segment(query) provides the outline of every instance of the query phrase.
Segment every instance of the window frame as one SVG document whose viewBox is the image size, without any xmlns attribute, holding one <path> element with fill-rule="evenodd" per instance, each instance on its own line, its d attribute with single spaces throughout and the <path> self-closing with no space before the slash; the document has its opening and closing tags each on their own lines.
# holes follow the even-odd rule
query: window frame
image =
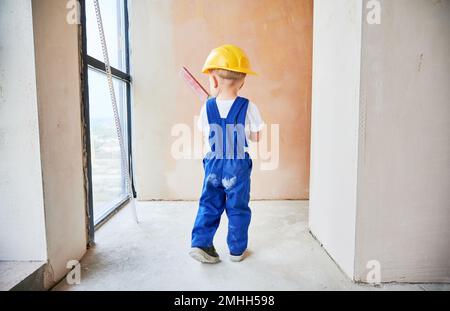
<svg viewBox="0 0 450 311">
<path fill-rule="evenodd" d="M 121 209 L 131 199 L 128 193 L 112 203 L 103 214 L 98 217 L 94 217 L 93 187 L 92 180 L 91 146 L 90 123 L 89 96 L 88 73 L 89 68 L 106 75 L 105 63 L 101 60 L 95 58 L 89 55 L 87 49 L 87 31 L 86 8 L 86 0 L 79 0 L 80 4 L 80 31 L 82 68 L 81 73 L 82 97 L 83 107 L 84 157 L 86 162 L 85 175 L 87 182 L 86 190 L 87 192 L 88 245 L 94 245 L 95 241 L 94 236 L 95 231 L 113 215 Z M 125 66 L 126 72 L 111 66 L 111 72 L 113 77 L 125 82 L 126 88 L 126 138 L 125 147 L 127 148 L 128 160 L 130 171 L 133 194 L 136 198 L 132 165 L 132 154 L 131 97 L 131 89 L 132 79 L 130 73 L 129 33 L 128 0 L 122 0 L 124 4 L 123 20 L 124 24 L 125 56 Z"/>
</svg>

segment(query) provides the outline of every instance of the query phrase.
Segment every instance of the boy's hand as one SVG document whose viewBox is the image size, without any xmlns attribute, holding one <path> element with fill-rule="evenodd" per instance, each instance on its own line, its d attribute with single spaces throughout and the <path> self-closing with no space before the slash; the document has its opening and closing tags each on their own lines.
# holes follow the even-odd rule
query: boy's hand
<svg viewBox="0 0 450 311">
<path fill-rule="evenodd" d="M 260 138 L 260 132 L 250 132 L 250 141 L 255 142 L 259 142 Z"/>
</svg>

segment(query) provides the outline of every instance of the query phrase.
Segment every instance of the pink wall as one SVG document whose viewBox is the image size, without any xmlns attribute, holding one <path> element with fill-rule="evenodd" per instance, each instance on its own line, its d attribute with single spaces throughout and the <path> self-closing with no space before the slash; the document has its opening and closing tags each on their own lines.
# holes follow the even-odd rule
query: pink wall
<svg viewBox="0 0 450 311">
<path fill-rule="evenodd" d="M 289 0 L 281 1 L 267 0 L 195 1 L 180 0 L 176 1 L 133 1 L 131 12 L 132 34 L 133 62 L 135 70 L 135 99 L 138 143 L 148 144 L 160 141 L 160 155 L 150 155 L 158 149 L 137 145 L 137 173 L 141 183 L 138 187 L 141 199 L 194 199 L 198 197 L 201 185 L 201 167 L 198 160 L 174 160 L 170 158 L 170 141 L 175 140 L 170 135 L 170 128 L 176 123 L 192 124 L 192 115 L 198 115 L 201 105 L 195 96 L 178 77 L 180 66 L 186 66 L 207 86 L 207 76 L 200 73 L 203 62 L 211 49 L 221 44 L 230 43 L 240 46 L 247 52 L 257 76 L 248 77 L 241 95 L 252 100 L 259 108 L 263 117 L 268 125 L 279 124 L 279 166 L 274 170 L 260 170 L 261 159 L 255 160 L 252 183 L 252 199 L 307 199 L 309 195 L 309 172 L 312 38 L 312 19 L 313 7 L 312 0 Z M 156 107 L 159 103 L 156 97 L 145 91 L 151 86 L 169 90 L 155 91 L 164 98 L 166 110 Z M 149 105 L 162 113 L 170 110 L 170 116 L 151 116 Z M 153 170 L 146 161 L 155 160 L 164 168 Z M 144 65 L 146 70 L 153 70 L 157 77 L 142 73 Z M 150 120 L 160 125 L 154 127 L 146 125 Z M 162 56 L 157 60 L 147 60 L 156 55 Z M 163 134 L 168 136 L 163 139 L 154 136 Z M 185 181 L 181 186 L 175 181 Z"/>
</svg>

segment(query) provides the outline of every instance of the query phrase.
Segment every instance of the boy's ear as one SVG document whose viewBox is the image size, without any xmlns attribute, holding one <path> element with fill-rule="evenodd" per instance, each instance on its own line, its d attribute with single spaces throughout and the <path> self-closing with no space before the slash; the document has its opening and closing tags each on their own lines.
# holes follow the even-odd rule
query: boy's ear
<svg viewBox="0 0 450 311">
<path fill-rule="evenodd" d="M 217 76 L 214 75 L 212 76 L 214 84 L 214 88 L 218 88 L 218 84 L 219 85 Z"/>
<path fill-rule="evenodd" d="M 245 79 L 243 79 L 242 82 L 241 86 L 240 85 L 239 90 L 243 88 L 242 87 L 243 87 L 245 83 Z"/>
</svg>

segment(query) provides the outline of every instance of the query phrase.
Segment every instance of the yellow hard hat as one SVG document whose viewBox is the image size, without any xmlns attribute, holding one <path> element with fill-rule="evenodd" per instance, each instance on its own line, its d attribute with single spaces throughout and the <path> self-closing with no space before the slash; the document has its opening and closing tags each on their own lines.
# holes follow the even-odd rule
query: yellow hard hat
<svg viewBox="0 0 450 311">
<path fill-rule="evenodd" d="M 256 74 L 250 67 L 250 63 L 248 58 L 244 51 L 238 47 L 234 45 L 226 44 L 228 45 L 223 45 L 212 50 L 208 56 L 202 69 L 202 73 L 208 73 L 212 69 L 221 69 L 248 74 Z"/>
</svg>

